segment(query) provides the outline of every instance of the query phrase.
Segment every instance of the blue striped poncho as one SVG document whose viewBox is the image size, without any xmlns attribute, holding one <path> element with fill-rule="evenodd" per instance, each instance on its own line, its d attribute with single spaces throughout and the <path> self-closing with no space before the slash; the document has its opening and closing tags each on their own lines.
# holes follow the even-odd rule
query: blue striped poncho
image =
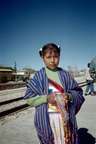
<svg viewBox="0 0 96 144">
<path fill-rule="evenodd" d="M 69 106 L 70 118 L 70 122 L 72 126 L 71 128 L 73 133 L 74 133 L 74 142 L 71 144 L 78 144 L 77 131 L 76 115 L 80 109 L 82 104 L 83 104 L 84 100 L 83 93 L 82 89 L 78 86 L 77 82 L 72 78 L 68 72 L 60 68 L 59 67 L 58 73 L 58 77 L 59 75 L 60 80 L 65 92 L 71 93 L 73 101 L 69 103 L 71 104 Z M 37 132 L 37 134 L 39 138 L 41 144 L 54 144 L 54 138 L 50 124 L 49 116 L 48 111 L 48 104 L 46 103 L 44 103 L 35 107 L 36 108 L 34 120 L 35 125 Z M 27 89 L 24 98 L 25 99 L 37 96 L 37 95 L 41 96 L 43 95 L 47 96 L 48 94 L 48 79 L 45 70 L 45 68 L 43 68 L 36 72 L 34 76 L 27 84 Z"/>
</svg>

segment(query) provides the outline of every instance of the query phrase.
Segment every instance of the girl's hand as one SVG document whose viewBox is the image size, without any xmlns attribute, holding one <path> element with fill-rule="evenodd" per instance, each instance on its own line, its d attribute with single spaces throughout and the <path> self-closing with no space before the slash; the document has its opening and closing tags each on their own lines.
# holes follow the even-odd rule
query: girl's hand
<svg viewBox="0 0 96 144">
<path fill-rule="evenodd" d="M 64 102 L 66 105 L 69 101 L 69 94 L 67 93 L 62 93 L 64 100 Z"/>
<path fill-rule="evenodd" d="M 57 105 L 56 102 L 55 93 L 52 93 L 48 95 L 48 103 L 52 104 L 53 105 Z"/>
<path fill-rule="evenodd" d="M 62 94 L 63 96 L 64 103 L 66 110 L 68 110 L 68 105 L 70 101 L 70 95 L 68 93 L 64 93 Z"/>
</svg>

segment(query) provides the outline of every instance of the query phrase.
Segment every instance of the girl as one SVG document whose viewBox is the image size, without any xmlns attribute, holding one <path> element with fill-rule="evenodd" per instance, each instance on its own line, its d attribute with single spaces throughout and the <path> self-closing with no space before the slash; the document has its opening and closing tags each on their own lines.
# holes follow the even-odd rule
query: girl
<svg viewBox="0 0 96 144">
<path fill-rule="evenodd" d="M 60 47 L 53 43 L 48 43 L 42 47 L 39 52 L 40 56 L 44 62 L 45 66 L 35 73 L 34 77 L 31 79 L 27 85 L 27 89 L 24 98 L 27 99 L 28 97 L 28 104 L 35 107 L 36 108 L 35 115 L 35 125 L 37 132 L 38 137 L 40 141 L 40 144 L 78 144 L 77 130 L 76 115 L 80 109 L 84 101 L 83 93 L 82 89 L 78 86 L 77 82 L 72 78 L 68 72 L 59 67 L 58 68 L 60 57 Z"/>
</svg>

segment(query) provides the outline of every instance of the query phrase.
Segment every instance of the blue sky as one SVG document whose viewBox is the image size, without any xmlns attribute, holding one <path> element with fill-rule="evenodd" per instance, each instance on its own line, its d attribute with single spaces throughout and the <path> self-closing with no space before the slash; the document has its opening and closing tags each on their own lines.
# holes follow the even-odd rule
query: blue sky
<svg viewBox="0 0 96 144">
<path fill-rule="evenodd" d="M 36 70 L 41 68 L 43 64 L 42 60 L 39 56 L 38 51 L 40 47 L 49 42 L 52 42 L 61 45 L 61 55 L 60 66 L 66 69 L 69 65 L 76 66 L 80 69 L 86 68 L 87 63 L 96 55 L 96 4 L 95 0 L 89 0 L 91 1 L 85 0 L 0 0 L 0 64 L 8 66 L 14 66 L 14 62 L 16 61 L 18 70 L 25 67 L 30 67 L 36 69 Z"/>
</svg>

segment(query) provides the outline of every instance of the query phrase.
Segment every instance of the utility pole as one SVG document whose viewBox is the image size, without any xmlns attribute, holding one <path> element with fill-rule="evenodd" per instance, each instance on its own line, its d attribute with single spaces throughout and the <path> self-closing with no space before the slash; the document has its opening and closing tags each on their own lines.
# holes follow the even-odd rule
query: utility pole
<svg viewBox="0 0 96 144">
<path fill-rule="evenodd" d="M 14 64 L 14 68 L 15 76 L 15 81 L 17 81 L 17 64 L 15 60 Z"/>
</svg>

